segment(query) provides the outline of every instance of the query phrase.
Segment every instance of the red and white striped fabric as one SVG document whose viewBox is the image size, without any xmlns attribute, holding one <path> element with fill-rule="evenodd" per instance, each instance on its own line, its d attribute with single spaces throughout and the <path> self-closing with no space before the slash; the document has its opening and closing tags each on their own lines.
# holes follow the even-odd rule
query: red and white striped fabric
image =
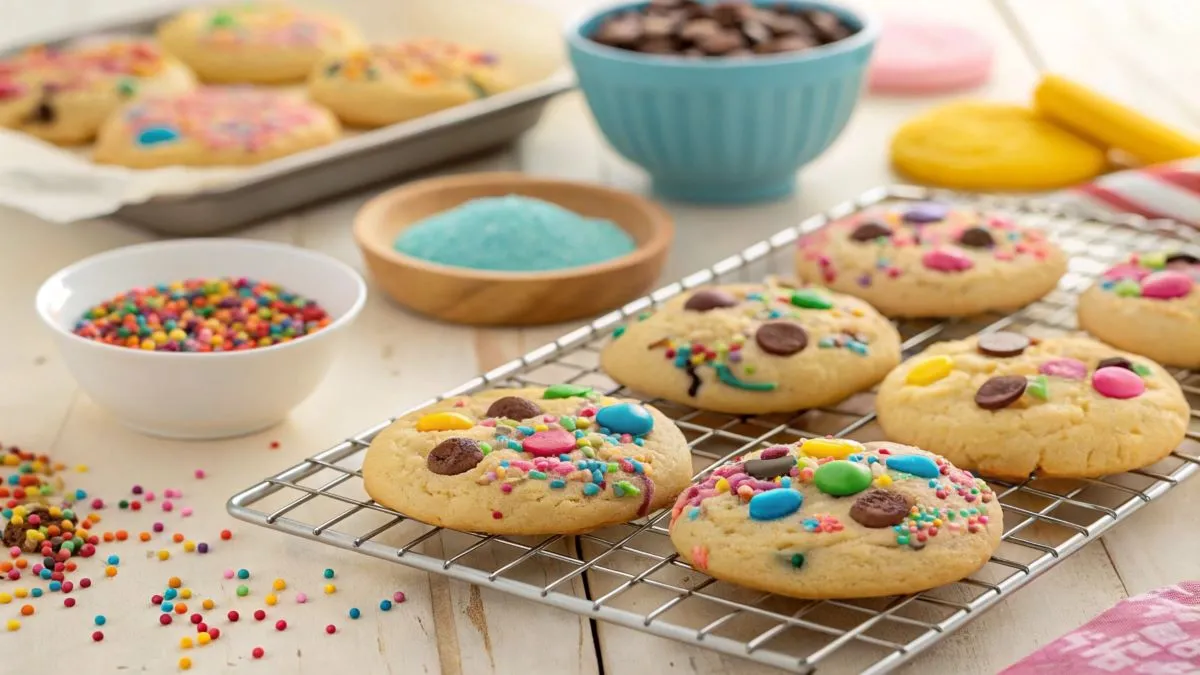
<svg viewBox="0 0 1200 675">
<path fill-rule="evenodd" d="M 1090 211 L 1130 213 L 1150 218 L 1169 218 L 1200 228 L 1200 157 L 1184 160 L 1145 168 L 1122 171 L 1104 176 L 1093 182 L 1050 195 L 1048 200 L 1080 207 Z"/>
</svg>

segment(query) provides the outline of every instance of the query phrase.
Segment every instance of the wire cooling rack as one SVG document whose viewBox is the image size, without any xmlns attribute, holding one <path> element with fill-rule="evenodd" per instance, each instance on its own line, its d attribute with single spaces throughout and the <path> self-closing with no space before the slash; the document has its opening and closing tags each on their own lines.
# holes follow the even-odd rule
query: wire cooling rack
<svg viewBox="0 0 1200 675">
<path fill-rule="evenodd" d="M 1003 544 L 985 567 L 967 580 L 915 595 L 852 601 L 799 601 L 747 590 L 709 577 L 679 560 L 668 540 L 669 510 L 581 536 L 512 537 L 456 532 L 419 523 L 371 501 L 363 491 L 360 465 L 371 439 L 391 422 L 384 422 L 234 495 L 227 508 L 237 518 L 280 531 L 487 587 L 604 621 L 796 672 L 886 672 L 913 657 L 1195 473 L 1200 463 L 1200 375 L 1172 370 L 1188 394 L 1193 421 L 1184 445 L 1162 462 L 1146 469 L 1093 480 L 1030 479 L 1020 482 L 991 481 L 1006 515 Z M 829 434 L 867 441 L 883 438 L 874 420 L 872 391 L 857 395 L 835 407 L 783 415 L 736 417 L 639 397 L 606 377 L 598 368 L 598 353 L 615 326 L 692 287 L 715 282 L 756 281 L 772 274 L 790 275 L 795 239 L 835 219 L 884 201 L 935 199 L 1004 211 L 1024 223 L 1043 227 L 1071 257 L 1069 270 L 1054 293 L 1012 315 L 946 322 L 901 322 L 905 354 L 909 357 L 934 342 L 1002 328 L 1042 336 L 1073 330 L 1075 298 L 1107 267 L 1130 252 L 1200 245 L 1200 235 L 1175 224 L 1127 219 L 1084 219 L 1052 207 L 907 187 L 879 188 L 761 242 L 416 407 L 490 387 L 543 386 L 565 382 L 588 385 L 609 394 L 643 398 L 672 418 L 688 439 L 699 475 L 755 447 Z"/>
</svg>

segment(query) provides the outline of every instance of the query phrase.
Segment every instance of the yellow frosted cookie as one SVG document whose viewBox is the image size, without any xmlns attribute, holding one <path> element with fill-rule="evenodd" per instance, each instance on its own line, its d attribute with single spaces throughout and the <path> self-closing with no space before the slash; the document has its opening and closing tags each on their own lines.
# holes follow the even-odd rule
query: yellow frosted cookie
<svg viewBox="0 0 1200 675">
<path fill-rule="evenodd" d="M 984 190 L 1039 190 L 1063 187 L 1086 181 L 1102 173 L 1106 167 L 1105 152 L 1042 118 L 1029 109 L 1016 105 L 980 102 L 959 102 L 936 108 L 905 123 L 892 138 L 891 159 L 896 170 L 919 182 L 957 189 Z"/>
</svg>

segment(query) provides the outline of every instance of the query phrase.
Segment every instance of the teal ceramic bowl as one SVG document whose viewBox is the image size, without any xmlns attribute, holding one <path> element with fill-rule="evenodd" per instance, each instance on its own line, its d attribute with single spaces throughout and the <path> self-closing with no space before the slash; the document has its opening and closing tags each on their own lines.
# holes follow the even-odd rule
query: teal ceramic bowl
<svg viewBox="0 0 1200 675">
<path fill-rule="evenodd" d="M 644 2 L 612 6 L 571 26 L 566 34 L 569 50 L 579 85 L 604 136 L 618 152 L 650 173 L 655 193 L 665 199 L 706 203 L 743 203 L 782 198 L 795 190 L 797 172 L 831 145 L 848 122 L 862 90 L 865 72 L 878 34 L 878 23 L 868 15 L 830 3 L 796 0 L 791 5 L 834 12 L 858 32 L 843 40 L 799 53 L 735 58 L 689 58 L 681 56 L 646 54 L 612 48 L 588 39 L 608 15 L 646 6 Z M 775 5 L 775 0 L 756 0 L 755 5 Z"/>
</svg>

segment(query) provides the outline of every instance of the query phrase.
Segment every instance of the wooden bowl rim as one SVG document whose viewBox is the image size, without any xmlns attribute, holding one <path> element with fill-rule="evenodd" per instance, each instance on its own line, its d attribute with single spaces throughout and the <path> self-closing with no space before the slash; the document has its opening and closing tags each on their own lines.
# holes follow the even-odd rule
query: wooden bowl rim
<svg viewBox="0 0 1200 675">
<path fill-rule="evenodd" d="M 663 207 L 639 195 L 592 183 L 535 177 L 516 172 L 484 172 L 423 179 L 388 190 L 371 199 L 360 208 L 353 218 L 353 234 L 359 246 L 392 264 L 412 268 L 428 273 L 470 281 L 507 282 L 547 282 L 571 280 L 633 268 L 647 263 L 661 255 L 670 244 L 674 234 L 673 219 Z M 650 239 L 630 253 L 610 260 L 579 267 L 537 272 L 509 272 L 456 267 L 429 262 L 395 251 L 392 241 L 381 242 L 378 238 L 367 234 L 393 204 L 450 187 L 512 185 L 517 187 L 513 193 L 520 194 L 519 186 L 535 185 L 592 191 L 611 199 L 629 203 L 646 215 L 652 229 Z"/>
</svg>

